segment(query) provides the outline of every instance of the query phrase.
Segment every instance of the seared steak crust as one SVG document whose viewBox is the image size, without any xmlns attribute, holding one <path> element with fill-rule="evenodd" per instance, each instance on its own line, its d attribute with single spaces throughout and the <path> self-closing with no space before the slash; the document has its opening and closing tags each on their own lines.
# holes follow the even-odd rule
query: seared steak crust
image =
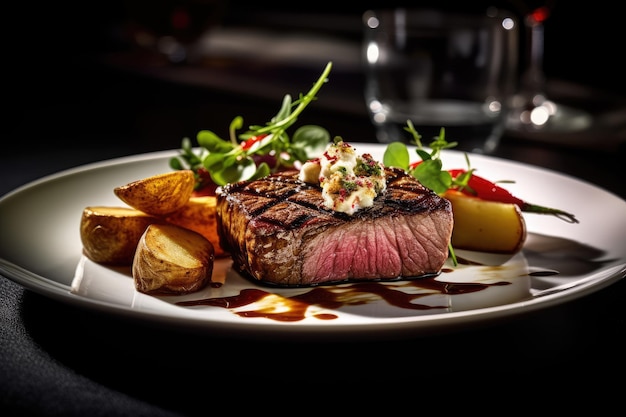
<svg viewBox="0 0 626 417">
<path fill-rule="evenodd" d="M 320 187 L 299 181 L 297 171 L 288 171 L 271 175 L 262 179 L 229 184 L 217 190 L 217 216 L 221 245 L 232 255 L 234 268 L 244 275 L 263 283 L 284 286 L 308 286 L 359 280 L 386 280 L 415 278 L 439 273 L 447 257 L 453 222 L 451 204 L 399 169 L 386 168 L 387 191 L 377 197 L 373 206 L 359 210 L 351 215 L 329 209 L 324 206 Z"/>
</svg>

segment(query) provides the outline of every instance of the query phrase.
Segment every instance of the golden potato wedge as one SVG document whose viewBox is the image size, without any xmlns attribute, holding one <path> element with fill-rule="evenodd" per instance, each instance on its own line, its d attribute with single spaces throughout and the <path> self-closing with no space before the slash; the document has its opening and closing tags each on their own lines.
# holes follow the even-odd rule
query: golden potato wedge
<svg viewBox="0 0 626 417">
<path fill-rule="evenodd" d="M 522 249 L 527 233 L 526 224 L 518 205 L 482 200 L 478 198 L 472 197 L 457 191 L 447 191 L 444 195 L 452 204 L 454 220 L 454 225 L 451 242 L 454 248 L 485 252 L 502 253 L 515 253 Z"/>
<path fill-rule="evenodd" d="M 83 209 L 80 224 L 80 235 L 84 253 L 87 257 L 95 262 L 116 265 L 131 265 L 133 260 L 137 245 L 143 233 L 149 225 L 163 220 L 132 208 L 122 207 L 90 206 Z"/>
<path fill-rule="evenodd" d="M 168 222 L 193 230 L 201 234 L 213 244 L 216 257 L 223 257 L 228 255 L 220 245 L 217 229 L 216 204 L 216 196 L 192 196 L 185 206 L 165 218 Z"/>
<path fill-rule="evenodd" d="M 137 246 L 132 266 L 132 274 L 137 291 L 149 294 L 159 294 L 182 295 L 202 289 L 210 282 L 214 263 L 214 249 L 212 244 L 203 236 L 195 231 L 171 224 L 152 224 L 146 229 Z"/>
<path fill-rule="evenodd" d="M 151 215 L 158 216 L 165 216 L 179 209 L 185 205 L 191 196 L 193 192 L 195 184 L 195 179 L 193 171 L 189 170 L 176 170 L 161 174 L 145 178 L 120 186 L 114 188 L 115 195 L 131 207 Z"/>
</svg>

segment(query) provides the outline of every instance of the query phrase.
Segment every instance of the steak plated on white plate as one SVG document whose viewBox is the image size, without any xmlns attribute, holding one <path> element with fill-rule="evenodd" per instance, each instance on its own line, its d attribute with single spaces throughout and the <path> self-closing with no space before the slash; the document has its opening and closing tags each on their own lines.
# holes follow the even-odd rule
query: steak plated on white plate
<svg viewBox="0 0 626 417">
<path fill-rule="evenodd" d="M 403 170 L 385 167 L 386 189 L 376 197 L 371 206 L 362 208 L 352 214 L 334 210 L 325 205 L 320 186 L 301 181 L 297 170 L 276 173 L 261 179 L 232 183 L 219 188 L 217 194 L 217 218 L 221 244 L 232 256 L 234 268 L 243 275 L 259 283 L 288 287 L 311 286 L 355 281 L 412 279 L 439 274 L 447 258 L 453 226 L 453 216 L 450 202 L 428 189 Z"/>
</svg>

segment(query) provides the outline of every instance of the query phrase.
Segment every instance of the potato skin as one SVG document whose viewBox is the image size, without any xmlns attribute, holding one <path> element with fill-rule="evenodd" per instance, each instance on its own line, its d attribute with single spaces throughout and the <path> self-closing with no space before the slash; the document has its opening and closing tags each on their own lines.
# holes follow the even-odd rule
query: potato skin
<svg viewBox="0 0 626 417">
<path fill-rule="evenodd" d="M 444 195 L 452 204 L 454 220 L 454 226 L 451 241 L 454 248 L 493 253 L 512 254 L 521 250 L 526 239 L 527 233 L 526 225 L 521 211 L 517 205 L 484 200 L 455 191 L 448 190 Z"/>
<path fill-rule="evenodd" d="M 124 202 L 133 208 L 154 216 L 165 216 L 181 208 L 187 203 L 193 192 L 195 184 L 195 177 L 193 171 L 189 170 L 177 170 L 148 177 L 120 186 L 114 188 L 114 194 Z"/>
<path fill-rule="evenodd" d="M 217 221 L 216 206 L 217 198 L 214 196 L 192 196 L 185 206 L 165 218 L 168 222 L 193 230 L 201 234 L 213 244 L 216 257 L 224 257 L 229 255 L 220 245 L 217 229 Z"/>
<path fill-rule="evenodd" d="M 83 209 L 80 224 L 80 235 L 83 247 L 83 253 L 94 262 L 120 266 L 132 264 L 137 245 L 142 235 L 150 224 L 163 222 L 163 220 L 132 208 L 100 206 L 90 206 Z"/>
<path fill-rule="evenodd" d="M 175 295 L 182 295 L 200 290 L 210 282 L 214 264 L 214 249 L 212 244 L 203 236 L 195 231 L 171 224 L 152 224 L 146 229 L 137 245 L 132 267 L 132 274 L 137 291 L 148 294 Z"/>
</svg>

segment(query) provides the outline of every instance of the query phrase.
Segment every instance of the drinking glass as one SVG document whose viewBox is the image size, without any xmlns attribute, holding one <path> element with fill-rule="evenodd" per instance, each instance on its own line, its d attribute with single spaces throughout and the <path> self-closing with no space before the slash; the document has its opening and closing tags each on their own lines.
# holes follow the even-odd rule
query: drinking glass
<svg viewBox="0 0 626 417">
<path fill-rule="evenodd" d="M 527 134 L 535 132 L 551 132 L 555 133 L 576 131 L 588 128 L 592 121 L 591 115 L 586 111 L 556 102 L 549 97 L 546 92 L 546 79 L 543 66 L 544 50 L 544 26 L 556 6 L 556 0 L 548 0 L 536 1 L 526 0 L 524 1 L 512 1 L 516 6 L 523 19 L 526 38 L 525 47 L 525 68 L 521 75 L 521 80 L 519 92 L 513 99 L 512 108 L 508 122 L 507 129 L 511 131 L 518 131 Z"/>
<path fill-rule="evenodd" d="M 516 90 L 518 73 L 518 24 L 514 14 L 500 9 L 488 8 L 485 13 L 457 13 L 428 9 L 395 8 L 383 10 L 370 10 L 363 14 L 364 37 L 362 51 L 366 75 L 365 98 L 371 120 L 376 128 L 378 141 L 385 143 L 396 141 L 413 142 L 412 136 L 404 130 L 408 120 L 412 122 L 426 147 L 444 128 L 446 140 L 458 142 L 457 149 L 488 154 L 497 147 L 505 127 L 511 99 Z"/>
</svg>

